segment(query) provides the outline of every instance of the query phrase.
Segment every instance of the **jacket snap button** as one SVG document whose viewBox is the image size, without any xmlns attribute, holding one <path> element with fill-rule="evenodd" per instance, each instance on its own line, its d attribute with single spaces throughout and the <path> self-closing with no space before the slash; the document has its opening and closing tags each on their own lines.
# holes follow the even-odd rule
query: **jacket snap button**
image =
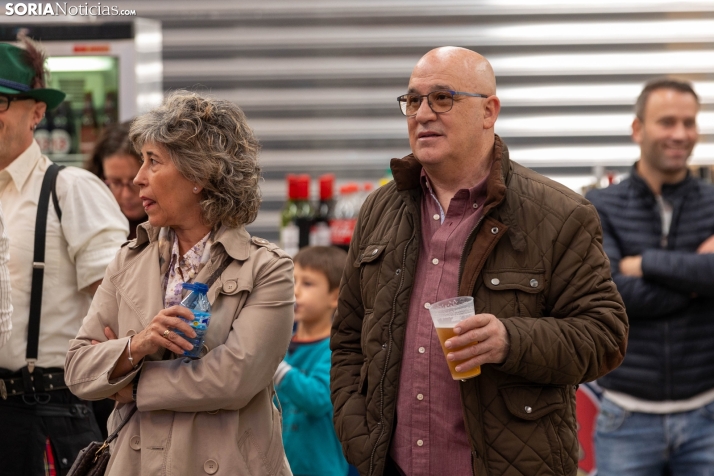
<svg viewBox="0 0 714 476">
<path fill-rule="evenodd" d="M 130 442 L 130 447 L 135 450 L 140 450 L 140 437 L 137 435 L 131 437 Z"/>
<path fill-rule="evenodd" d="M 531 279 L 530 282 L 530 286 L 534 288 L 538 287 L 539 283 L 538 282 L 536 279 Z"/>
<path fill-rule="evenodd" d="M 500 284 L 500 280 L 498 278 L 494 278 L 491 280 L 491 284 L 494 285 L 498 285 Z"/>
<path fill-rule="evenodd" d="M 371 255 L 373 256 L 377 254 L 379 250 L 377 249 L 376 249 L 372 251 Z"/>
<path fill-rule="evenodd" d="M 401 271 L 401 269 L 397 269 L 395 272 L 396 275 L 399 275 Z"/>
<path fill-rule="evenodd" d="M 218 470 L 218 464 L 215 460 L 209 459 L 204 464 L 204 471 L 208 474 L 215 474 Z"/>
<path fill-rule="evenodd" d="M 533 413 L 532 412 L 532 407 L 528 406 L 527 407 L 526 405 L 524 409 L 527 414 Z"/>
<path fill-rule="evenodd" d="M 383 348 L 381 349 L 386 349 L 387 345 L 386 343 L 383 343 L 381 347 Z"/>
<path fill-rule="evenodd" d="M 491 233 L 495 235 L 498 234 L 499 230 L 497 227 L 493 227 L 491 230 Z"/>
</svg>

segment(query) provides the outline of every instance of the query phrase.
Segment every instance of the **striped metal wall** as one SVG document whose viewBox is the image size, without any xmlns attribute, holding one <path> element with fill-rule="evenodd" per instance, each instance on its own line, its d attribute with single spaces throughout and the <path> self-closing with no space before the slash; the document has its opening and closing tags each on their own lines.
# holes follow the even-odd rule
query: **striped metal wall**
<svg viewBox="0 0 714 476">
<path fill-rule="evenodd" d="M 644 82 L 655 76 L 672 75 L 692 81 L 704 101 L 699 120 L 702 142 L 695 151 L 694 163 L 714 163 L 714 1 L 689 1 L 623 0 L 577 1 L 481 0 L 463 1 L 403 0 L 310 1 L 256 0 L 224 1 L 147 0 L 140 3 L 130 2 L 140 16 L 161 19 L 163 26 L 164 89 L 190 88 L 233 100 L 243 108 L 263 145 L 264 204 L 252 232 L 277 240 L 278 212 L 285 196 L 284 175 L 289 172 L 336 173 L 338 181 L 379 179 L 391 158 L 408 154 L 406 123 L 397 108 L 395 97 L 404 92 L 412 68 L 421 55 L 435 46 L 456 45 L 475 49 L 490 59 L 498 79 L 498 92 L 503 108 L 495 129 L 510 146 L 513 158 L 577 189 L 605 168 L 624 172 L 639 154 L 629 137 L 633 103 Z"/>
</svg>

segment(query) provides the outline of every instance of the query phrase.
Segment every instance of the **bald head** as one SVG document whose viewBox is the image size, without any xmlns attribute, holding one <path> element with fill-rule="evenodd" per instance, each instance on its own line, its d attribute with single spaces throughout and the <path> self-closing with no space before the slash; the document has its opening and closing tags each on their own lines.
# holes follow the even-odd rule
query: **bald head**
<svg viewBox="0 0 714 476">
<path fill-rule="evenodd" d="M 447 72 L 451 75 L 461 77 L 469 89 L 482 94 L 496 95 L 496 80 L 494 72 L 488 60 L 481 55 L 471 50 L 459 47 L 448 46 L 433 49 L 427 53 L 419 60 L 412 73 L 412 77 L 427 74 L 432 71 Z"/>
<path fill-rule="evenodd" d="M 444 183 L 468 185 L 460 188 L 469 188 L 478 182 L 478 178 L 487 174 L 495 138 L 495 125 L 500 109 L 500 101 L 496 95 L 496 79 L 490 63 L 481 55 L 468 49 L 455 47 L 442 47 L 430 51 L 419 60 L 410 77 L 408 91 L 412 98 L 418 96 L 418 109 L 406 117 L 412 151 L 432 179 Z M 454 91 L 453 96 L 434 111 L 432 101 L 436 101 L 437 95 L 426 101 L 420 99 L 440 91 Z"/>
</svg>

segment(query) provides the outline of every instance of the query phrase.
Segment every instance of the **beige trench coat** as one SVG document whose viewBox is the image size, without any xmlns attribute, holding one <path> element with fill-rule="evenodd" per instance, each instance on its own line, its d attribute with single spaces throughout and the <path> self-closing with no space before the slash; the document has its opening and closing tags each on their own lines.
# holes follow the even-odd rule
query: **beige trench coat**
<svg viewBox="0 0 714 476">
<path fill-rule="evenodd" d="M 137 370 L 115 381 L 108 378 L 127 344 L 128 337 L 142 330 L 164 306 L 158 255 L 158 230 L 145 223 L 139 227 L 137 239 L 122 248 L 109 266 L 76 339 L 71 341 L 65 364 L 67 386 L 80 398 L 95 400 L 111 396 L 132 381 L 137 371 L 141 370 L 137 394 L 138 409 L 112 445 L 107 475 L 291 475 L 281 438 L 281 415 L 273 403 L 272 376 L 287 350 L 292 331 L 294 294 L 292 261 L 285 253 L 265 240 L 250 237 L 244 229 L 221 229 L 215 238 L 211 259 L 196 277 L 196 281 L 206 281 L 223 260 L 225 250 L 234 260 L 211 287 L 208 294 L 212 307 L 212 316 L 206 339 L 209 352 L 199 360 L 185 359 L 161 360 L 162 352 L 146 357 Z M 109 420 L 110 432 L 120 423 L 133 404 L 120 405 Z M 119 338 L 107 341 L 102 331 L 108 325 Z M 91 339 L 102 341 L 99 345 L 91 345 Z"/>
</svg>

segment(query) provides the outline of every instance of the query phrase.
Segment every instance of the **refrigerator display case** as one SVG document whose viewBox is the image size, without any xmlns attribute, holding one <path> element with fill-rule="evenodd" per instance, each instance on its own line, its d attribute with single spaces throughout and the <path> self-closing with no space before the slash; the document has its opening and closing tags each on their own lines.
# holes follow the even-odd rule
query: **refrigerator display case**
<svg viewBox="0 0 714 476">
<path fill-rule="evenodd" d="M 36 137 L 43 150 L 53 161 L 70 165 L 80 165 L 86 160 L 102 130 L 113 123 L 126 121 L 161 104 L 163 97 L 162 73 L 162 42 L 161 23 L 155 20 L 137 18 L 132 20 L 107 22 L 95 21 L 46 21 L 31 23 L 18 21 L 0 23 L 0 41 L 13 42 L 21 31 L 31 38 L 40 41 L 48 56 L 47 68 L 50 74 L 48 86 L 66 92 L 66 101 L 51 113 L 37 126 Z"/>
</svg>

